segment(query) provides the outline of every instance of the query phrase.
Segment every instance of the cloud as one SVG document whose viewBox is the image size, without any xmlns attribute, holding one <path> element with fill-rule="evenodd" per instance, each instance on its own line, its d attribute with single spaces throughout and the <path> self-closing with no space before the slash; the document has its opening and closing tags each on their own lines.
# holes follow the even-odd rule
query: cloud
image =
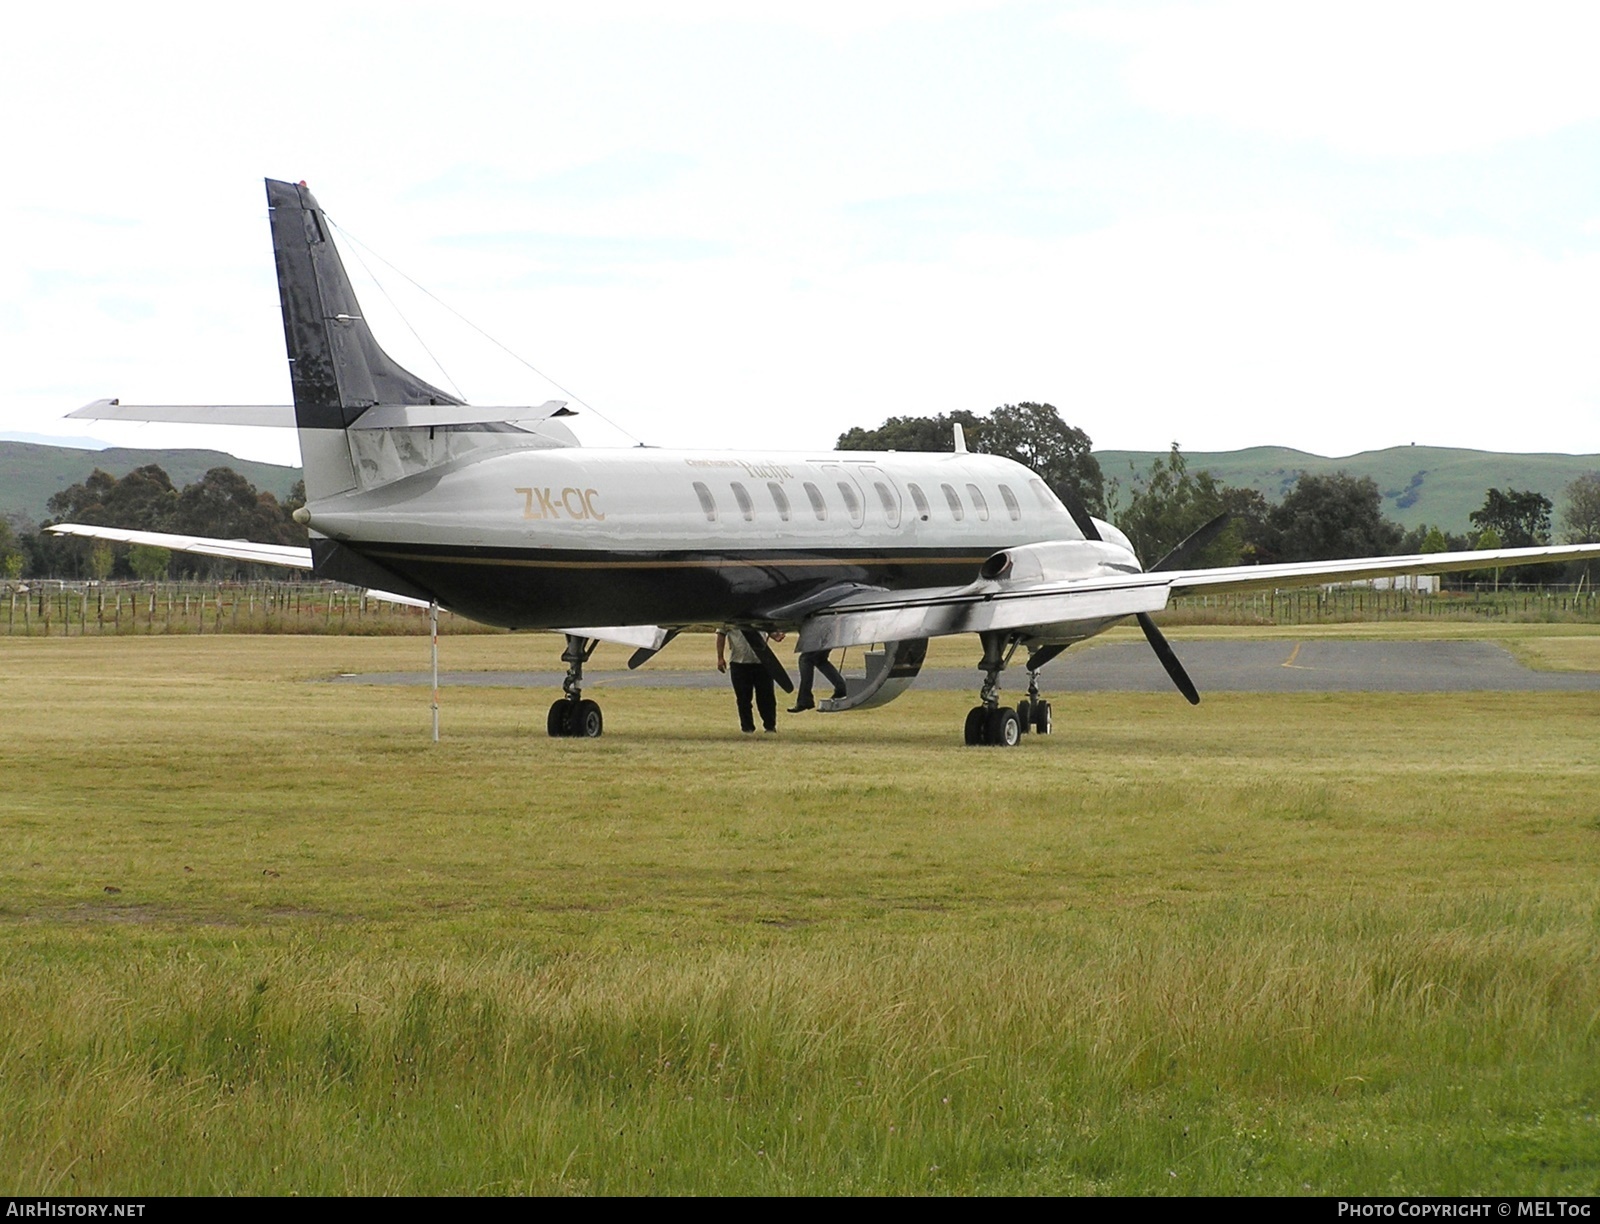
<svg viewBox="0 0 1600 1224">
<path fill-rule="evenodd" d="M 1337 4 L 1286 4 L 1268 0 L 1228 0 L 1220 4 L 1168 6 L 1153 10 L 1096 9 L 1067 14 L 1061 26 L 1071 33 L 1126 46 L 1125 82 L 1137 102 L 1168 115 L 1209 119 L 1290 139 L 1317 140 L 1351 153 L 1390 156 L 1474 151 L 1600 118 L 1600 76 L 1593 63 L 1600 13 L 1591 3 L 1533 2 L 1515 5 L 1429 0 L 1350 0 Z"/>
</svg>

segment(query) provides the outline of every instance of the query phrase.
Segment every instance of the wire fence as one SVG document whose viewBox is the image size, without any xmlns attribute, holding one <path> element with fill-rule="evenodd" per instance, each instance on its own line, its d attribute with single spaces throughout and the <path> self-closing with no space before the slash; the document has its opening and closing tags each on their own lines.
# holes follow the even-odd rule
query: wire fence
<svg viewBox="0 0 1600 1224">
<path fill-rule="evenodd" d="M 1346 586 L 1216 594 L 1199 594 L 1173 598 L 1162 618 L 1166 624 L 1282 625 L 1400 620 L 1547 622 L 1595 623 L 1600 620 L 1600 599 L 1591 585 L 1523 587 L 1485 584 L 1466 589 L 1434 592 Z"/>
<path fill-rule="evenodd" d="M 183 582 L 103 582 L 35 579 L 0 584 L 0 627 L 7 636 L 67 636 L 236 633 L 281 634 L 425 635 L 428 631 L 427 611 L 378 599 L 359 588 L 321 581 Z M 1404 620 L 1600 623 L 1600 598 L 1592 586 L 1502 587 L 1433 592 L 1340 587 L 1193 595 L 1174 598 L 1162 618 L 1164 624 L 1277 625 Z M 498 631 L 441 611 L 441 633 L 478 633 Z"/>
<path fill-rule="evenodd" d="M 315 581 L 216 582 L 212 581 L 150 582 L 72 581 L 32 579 L 0 585 L 0 627 L 9 636 L 65 636 L 247 633 L 280 634 L 426 635 L 429 631 L 427 610 L 381 600 L 361 589 L 336 583 Z M 471 621 L 440 612 L 440 632 L 495 632 Z"/>
</svg>

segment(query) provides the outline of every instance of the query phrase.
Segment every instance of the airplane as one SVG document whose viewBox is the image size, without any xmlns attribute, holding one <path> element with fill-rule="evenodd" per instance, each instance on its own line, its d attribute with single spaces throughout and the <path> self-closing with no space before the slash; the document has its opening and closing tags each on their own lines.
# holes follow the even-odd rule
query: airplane
<svg viewBox="0 0 1600 1224">
<path fill-rule="evenodd" d="M 931 637 L 971 633 L 980 639 L 982 684 L 962 727 L 965 744 L 1015 746 L 1025 733 L 1049 734 L 1053 712 L 1039 685 L 1039 671 L 1065 649 L 1134 618 L 1177 688 L 1193 704 L 1200 695 L 1152 617 L 1175 593 L 1247 590 L 1579 558 L 1600 553 L 1596 544 L 1196 569 L 1188 564 L 1223 524 L 1215 520 L 1146 571 L 1121 530 L 1059 499 L 1038 475 L 1013 460 L 968 451 L 957 425 L 950 452 L 763 452 L 583 447 L 561 418 L 571 413 L 559 400 L 525 407 L 469 405 L 400 367 L 379 345 L 364 318 L 322 210 L 305 184 L 266 180 L 266 188 L 294 405 L 135 406 L 102 399 L 70 415 L 77 418 L 291 426 L 297 428 L 308 500 L 294 515 L 309 531 L 309 549 L 61 523 L 49 530 L 293 568 L 511 629 L 557 630 L 565 634 L 563 693 L 548 710 L 549 736 L 597 737 L 605 725 L 599 704 L 583 696 L 583 668 L 600 640 L 636 646 L 629 666 L 640 666 L 683 630 L 721 626 L 743 634 L 780 688 L 794 688 L 764 634 L 796 632 L 800 652 L 874 645 L 867 678 L 817 708 L 829 713 L 884 705 L 905 691 L 918 675 Z M 1000 679 L 1019 649 L 1026 652 L 1027 692 L 1015 706 L 1003 704 Z"/>
</svg>

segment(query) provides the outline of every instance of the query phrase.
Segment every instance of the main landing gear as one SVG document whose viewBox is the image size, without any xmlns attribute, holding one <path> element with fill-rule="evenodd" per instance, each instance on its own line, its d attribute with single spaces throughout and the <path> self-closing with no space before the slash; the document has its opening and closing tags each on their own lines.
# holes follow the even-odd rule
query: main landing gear
<svg viewBox="0 0 1600 1224">
<path fill-rule="evenodd" d="M 566 638 L 566 648 L 560 658 L 569 666 L 562 685 L 565 696 L 555 701 L 550 708 L 547 721 L 548 736 L 595 738 L 603 733 L 603 716 L 598 702 L 581 697 L 582 666 L 591 656 L 600 642 L 569 634 Z"/>
<path fill-rule="evenodd" d="M 979 635 L 985 651 L 979 665 L 985 674 L 979 704 L 970 710 L 965 721 L 964 740 L 967 745 L 1017 746 L 1022 735 L 1030 731 L 1043 735 L 1050 734 L 1052 727 L 1051 704 L 1040 696 L 1037 678 L 1038 669 L 1059 651 L 1046 646 L 1030 655 L 1028 666 L 1029 678 L 1028 692 L 1015 709 L 1000 705 L 999 674 L 1009 664 L 1018 644 L 1003 633 L 989 632 Z"/>
</svg>

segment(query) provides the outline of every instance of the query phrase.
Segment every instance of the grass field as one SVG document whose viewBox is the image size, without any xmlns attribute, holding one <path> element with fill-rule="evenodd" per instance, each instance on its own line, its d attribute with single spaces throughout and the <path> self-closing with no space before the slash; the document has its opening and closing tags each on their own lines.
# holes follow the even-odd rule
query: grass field
<svg viewBox="0 0 1600 1224">
<path fill-rule="evenodd" d="M 336 672 L 421 668 L 418 639 L 159 637 L 0 640 L 9 718 L 0 769 L 0 1180 L 11 1193 L 1600 1193 L 1600 694 L 1210 696 L 1195 710 L 1172 695 L 1096 695 L 1057 704 L 1057 735 L 1007 751 L 957 745 L 966 694 L 921 692 L 869 714 L 786 720 L 778 737 L 740 737 L 727 692 L 612 690 L 602 741 L 549 741 L 542 731 L 549 694 L 507 689 L 448 690 L 442 743 L 428 743 L 425 692 L 311 683 Z M 549 668 L 552 642 L 501 635 L 451 640 L 447 666 Z M 1519 626 L 1510 644 L 1584 667 L 1598 638 L 1572 627 Z M 693 666 L 703 642 L 674 645 Z"/>
</svg>

